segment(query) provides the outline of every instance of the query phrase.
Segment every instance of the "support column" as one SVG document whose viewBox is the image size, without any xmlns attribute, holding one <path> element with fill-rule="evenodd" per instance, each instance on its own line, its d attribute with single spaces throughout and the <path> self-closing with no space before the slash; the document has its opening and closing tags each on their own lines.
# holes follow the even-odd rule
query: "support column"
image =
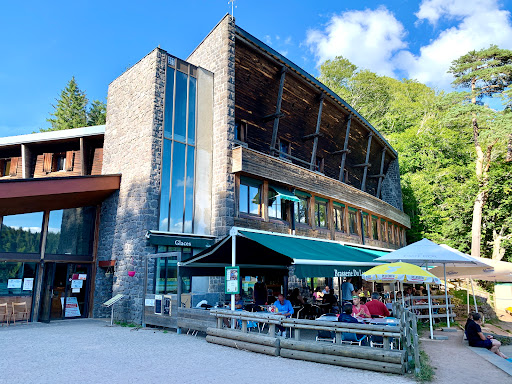
<svg viewBox="0 0 512 384">
<path fill-rule="evenodd" d="M 282 98 L 284 87 L 285 77 L 287 69 L 286 66 L 282 66 L 280 74 L 280 82 L 278 95 L 276 105 L 276 113 L 272 116 L 268 116 L 274 118 L 273 127 L 272 137 L 270 147 L 270 154 L 273 155 L 275 151 L 276 147 L 277 137 L 278 132 L 279 120 L 282 115 L 281 110 Z"/>
<path fill-rule="evenodd" d="M 339 181 L 344 182 L 346 182 L 345 178 L 345 174 L 344 170 L 345 166 L 347 153 L 349 152 L 348 148 L 348 144 L 351 124 L 352 114 L 349 114 L 348 117 L 346 131 L 343 150 L 340 168 Z"/>
<path fill-rule="evenodd" d="M 310 170 L 315 170 L 316 164 L 316 156 L 318 143 L 318 139 L 320 131 L 321 119 L 324 97 L 324 96 L 323 92 L 320 96 L 320 101 L 316 127 L 314 137 L 313 147 L 310 165 Z"/>
<path fill-rule="evenodd" d="M 371 131 L 368 135 L 368 141 L 366 155 L 364 168 L 362 182 L 361 186 L 361 190 L 364 191 L 366 190 L 366 179 L 367 175 L 368 167 L 370 167 L 369 159 L 370 153 L 371 145 L 373 134 Z"/>
<path fill-rule="evenodd" d="M 387 149 L 385 147 L 382 149 L 381 160 L 379 175 L 377 175 L 375 176 L 379 178 L 378 183 L 378 185 L 376 195 L 377 198 L 380 198 L 381 191 L 382 185 L 382 181 L 385 175 L 383 173 L 384 169 L 385 157 Z"/>
</svg>

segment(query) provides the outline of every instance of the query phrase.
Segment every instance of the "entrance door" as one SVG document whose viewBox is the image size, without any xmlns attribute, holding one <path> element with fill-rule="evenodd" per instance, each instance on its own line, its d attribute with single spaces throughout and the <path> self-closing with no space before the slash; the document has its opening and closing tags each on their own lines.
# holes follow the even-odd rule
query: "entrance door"
<svg viewBox="0 0 512 384">
<path fill-rule="evenodd" d="M 90 265 L 86 264 L 64 263 L 45 263 L 43 286 L 41 301 L 41 307 L 39 321 L 44 322 L 48 322 L 51 320 L 71 318 L 87 317 L 90 274 Z"/>
</svg>

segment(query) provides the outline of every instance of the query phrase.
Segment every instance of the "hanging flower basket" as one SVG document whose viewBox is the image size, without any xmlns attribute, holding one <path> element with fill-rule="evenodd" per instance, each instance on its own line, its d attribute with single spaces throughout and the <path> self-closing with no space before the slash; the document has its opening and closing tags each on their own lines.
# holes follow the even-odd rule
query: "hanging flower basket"
<svg viewBox="0 0 512 384">
<path fill-rule="evenodd" d="M 131 277 L 133 277 L 134 276 L 136 272 L 133 270 L 132 271 L 128 271 L 128 275 Z"/>
</svg>

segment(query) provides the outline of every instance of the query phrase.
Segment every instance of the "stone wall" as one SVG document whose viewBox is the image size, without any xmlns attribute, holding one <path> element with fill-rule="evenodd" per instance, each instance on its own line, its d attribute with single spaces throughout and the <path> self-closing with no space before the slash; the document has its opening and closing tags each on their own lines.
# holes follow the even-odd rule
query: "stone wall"
<svg viewBox="0 0 512 384">
<path fill-rule="evenodd" d="M 212 234 L 222 236 L 227 235 L 234 222 L 235 208 L 235 183 L 234 176 L 231 172 L 232 166 L 232 150 L 234 138 L 235 118 L 235 44 L 234 21 L 230 15 L 226 15 L 186 60 L 192 64 L 205 68 L 214 74 L 213 137 L 213 178 L 212 183 L 214 187 L 212 195 Z"/>
<path fill-rule="evenodd" d="M 115 315 L 118 320 L 140 324 L 142 319 L 144 284 L 144 263 L 149 254 L 154 253 L 154 247 L 147 247 L 145 240 L 146 230 L 158 230 L 160 176 L 166 55 L 163 50 L 155 49 L 111 83 L 108 91 L 107 118 L 104 143 L 103 174 L 122 173 L 120 190 L 105 201 L 102 206 L 98 252 L 98 260 L 115 260 L 115 271 L 112 277 L 111 295 L 122 294 L 127 295 L 116 308 Z M 98 267 L 95 296 L 100 298 L 109 292 L 109 279 L 102 270 Z M 94 316 L 106 315 L 100 300 L 95 300 Z M 135 270 L 137 274 L 133 277 L 128 276 L 128 270 Z"/>
<path fill-rule="evenodd" d="M 381 196 L 382 200 L 388 203 L 394 207 L 403 211 L 403 204 L 401 187 L 400 180 L 400 175 L 399 168 L 398 159 L 394 159 L 390 164 L 387 171 L 386 176 L 383 180 L 382 185 L 382 194 Z"/>
</svg>

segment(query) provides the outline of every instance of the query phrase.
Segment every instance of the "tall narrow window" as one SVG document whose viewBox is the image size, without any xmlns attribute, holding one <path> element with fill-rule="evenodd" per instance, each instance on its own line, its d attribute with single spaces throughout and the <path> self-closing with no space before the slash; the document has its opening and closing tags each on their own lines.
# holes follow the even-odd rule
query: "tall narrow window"
<svg viewBox="0 0 512 384">
<path fill-rule="evenodd" d="M 372 226 L 372 236 L 374 240 L 378 240 L 378 219 L 376 216 L 372 216 L 371 220 Z"/>
<path fill-rule="evenodd" d="M 246 142 L 247 140 L 247 125 L 246 123 L 241 121 L 242 120 L 235 120 L 235 140 L 242 142 Z"/>
<path fill-rule="evenodd" d="M 388 222 L 387 228 L 388 236 L 387 235 L 389 244 L 390 243 L 393 243 L 393 233 L 392 229 L 393 227 L 392 223 Z"/>
<path fill-rule="evenodd" d="M 349 230 L 350 234 L 356 234 L 358 233 L 357 226 L 358 221 L 357 218 L 357 210 L 349 207 Z"/>
<path fill-rule="evenodd" d="M 319 156 L 317 156 L 316 159 L 316 171 L 321 172 L 319 173 L 324 173 L 324 158 Z"/>
<path fill-rule="evenodd" d="M 369 216 L 367 213 L 363 212 L 363 222 L 364 236 L 368 238 L 370 237 L 370 229 L 369 220 Z"/>
<path fill-rule="evenodd" d="M 260 216 L 261 214 L 261 187 L 257 181 L 245 180 L 242 179 L 240 183 L 239 196 L 239 212 L 242 213 Z"/>
<path fill-rule="evenodd" d="M 279 157 L 283 159 L 289 159 L 289 157 L 291 153 L 291 149 L 290 144 L 288 141 L 280 139 L 279 142 Z"/>
<path fill-rule="evenodd" d="M 0 170 L 0 176 L 9 176 L 10 172 L 11 164 L 11 159 L 9 158 L 10 159 L 5 159 L 0 162 L 1 167 Z"/>
<path fill-rule="evenodd" d="M 66 159 L 66 154 L 64 153 L 58 153 L 53 157 L 53 161 L 52 172 L 54 172 L 65 171 Z"/>
<path fill-rule="evenodd" d="M 268 201 L 268 214 L 270 218 L 274 218 L 284 220 L 286 219 L 286 207 L 285 200 L 282 200 L 280 195 L 276 192 L 273 189 L 269 188 L 268 195 L 269 196 Z"/>
<path fill-rule="evenodd" d="M 166 73 L 165 98 L 164 105 L 164 127 L 162 153 L 162 165 L 159 228 L 162 231 L 181 232 L 189 233 L 193 232 L 194 196 L 195 152 L 197 93 L 197 81 L 195 77 L 195 68 L 184 62 L 178 61 L 180 67 L 178 72 L 175 68 L 177 60 L 169 55 Z"/>
<path fill-rule="evenodd" d="M 342 205 L 335 204 L 334 207 L 333 212 L 333 216 L 334 220 L 335 230 L 341 232 L 345 232 L 344 219 L 344 206 Z"/>
<path fill-rule="evenodd" d="M 294 202 L 294 211 L 295 219 L 296 223 L 309 224 L 308 215 L 308 198 L 304 196 L 296 196 L 299 198 L 299 202 Z"/>
<path fill-rule="evenodd" d="M 381 219 L 380 221 L 381 237 L 381 241 L 386 242 L 387 242 L 386 224 L 385 220 Z"/>
<path fill-rule="evenodd" d="M 327 202 L 322 200 L 317 200 L 317 198 L 315 198 L 315 225 L 320 228 L 326 228 L 327 226 Z"/>
</svg>

